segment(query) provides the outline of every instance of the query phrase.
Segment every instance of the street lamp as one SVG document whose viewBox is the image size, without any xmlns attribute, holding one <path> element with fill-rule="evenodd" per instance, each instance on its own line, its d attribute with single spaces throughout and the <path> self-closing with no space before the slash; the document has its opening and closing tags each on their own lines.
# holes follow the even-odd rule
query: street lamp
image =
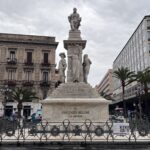
<svg viewBox="0 0 150 150">
<path fill-rule="evenodd" d="M 2 102 L 4 109 L 4 116 L 5 114 L 5 109 L 8 98 L 8 94 L 12 92 L 12 89 L 9 88 L 8 85 L 6 85 L 1 87 L 0 88 L 0 92 L 3 96 L 4 94 L 4 100 Z"/>
</svg>

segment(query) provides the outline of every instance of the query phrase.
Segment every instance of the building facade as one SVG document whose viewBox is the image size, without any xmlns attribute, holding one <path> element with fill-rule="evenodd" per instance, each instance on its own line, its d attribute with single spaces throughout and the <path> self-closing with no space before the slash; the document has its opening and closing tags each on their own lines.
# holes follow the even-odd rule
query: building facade
<svg viewBox="0 0 150 150">
<path fill-rule="evenodd" d="M 112 79 L 112 69 L 109 69 L 101 81 L 96 87 L 99 93 L 105 96 L 110 96 L 111 98 L 113 90 Z"/>
<path fill-rule="evenodd" d="M 145 16 L 136 29 L 121 51 L 113 63 L 113 71 L 116 70 L 122 66 L 124 67 L 128 67 L 130 71 L 134 71 L 136 73 L 139 71 L 141 71 L 150 66 L 150 16 Z M 121 100 L 122 98 L 122 92 L 121 85 L 119 80 L 115 78 L 113 78 L 113 96 L 115 100 Z M 138 83 L 134 82 L 133 83 L 127 86 L 125 90 L 125 99 L 128 99 L 134 97 L 136 92 L 137 84 Z"/>
<path fill-rule="evenodd" d="M 32 90 L 37 93 L 38 98 L 41 100 L 47 97 L 48 94 L 52 92 L 55 87 L 55 69 L 56 65 L 55 60 L 55 52 L 58 44 L 59 43 L 55 41 L 55 37 L 42 36 L 28 35 L 8 34 L 4 34 L 0 33 L 0 85 L 2 90 L 5 85 L 6 85 L 11 89 L 13 89 L 17 87 L 25 87 Z M 30 103 L 29 102 L 22 104 L 24 105 L 22 114 L 25 114 L 26 112 L 31 115 L 32 113 L 36 111 L 36 109 L 41 109 L 41 105 L 38 102 L 38 100 L 34 100 L 34 101 Z M 13 102 L 12 103 L 11 97 L 7 96 L 7 101 L 5 111 L 6 115 L 10 115 L 17 108 L 17 104 Z M 6 95 L 2 94 L 2 92 L 1 91 L 0 100 L 2 103 L 6 97 Z M 0 113 L 2 112 L 2 108 L 0 108 L 1 112 Z"/>
</svg>

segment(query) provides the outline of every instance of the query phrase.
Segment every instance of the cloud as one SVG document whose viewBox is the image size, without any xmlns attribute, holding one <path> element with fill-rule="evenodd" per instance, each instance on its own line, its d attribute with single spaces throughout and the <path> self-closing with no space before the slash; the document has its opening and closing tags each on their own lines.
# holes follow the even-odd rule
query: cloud
<svg viewBox="0 0 150 150">
<path fill-rule="evenodd" d="M 62 51 L 67 52 L 63 47 L 63 40 L 68 39 L 69 25 L 67 17 L 72 13 L 72 8 L 77 6 L 78 11 L 82 18 L 81 26 L 82 38 L 88 41 L 84 52 L 84 53 L 88 53 L 90 58 L 92 61 L 91 69 L 89 77 L 89 82 L 93 85 L 98 84 L 103 77 L 107 70 L 112 67 L 113 62 L 116 57 L 126 43 L 129 38 L 144 16 L 149 14 L 150 6 L 145 4 L 149 4 L 149 0 L 97 0 L 98 1 L 92 0 L 52 0 L 20 0 L 1 0 L 0 5 L 0 32 L 5 33 L 32 34 L 38 35 L 42 35 L 55 36 L 59 44 L 56 54 L 57 56 L 57 64 L 59 60 L 58 54 Z"/>
</svg>

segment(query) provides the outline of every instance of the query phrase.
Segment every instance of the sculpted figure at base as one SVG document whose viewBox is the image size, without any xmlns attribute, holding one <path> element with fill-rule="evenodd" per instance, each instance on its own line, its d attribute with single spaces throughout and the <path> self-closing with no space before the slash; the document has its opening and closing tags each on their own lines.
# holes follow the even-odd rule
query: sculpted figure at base
<svg viewBox="0 0 150 150">
<path fill-rule="evenodd" d="M 66 58 L 65 53 L 60 53 L 59 56 L 61 57 L 61 61 L 60 59 L 58 68 L 59 72 L 59 82 L 64 83 L 65 83 L 65 71 L 67 66 L 65 58 Z"/>
<path fill-rule="evenodd" d="M 79 82 L 80 76 L 80 63 L 78 55 L 73 55 L 72 58 L 72 68 L 73 66 L 72 72 L 73 82 Z"/>
<path fill-rule="evenodd" d="M 70 22 L 71 30 L 78 30 L 79 26 L 80 26 L 81 18 L 77 12 L 77 9 L 75 8 L 74 7 L 73 12 L 68 18 L 69 22 Z"/>
<path fill-rule="evenodd" d="M 90 68 L 90 66 L 92 63 L 90 59 L 89 59 L 87 54 L 84 55 L 83 66 L 83 78 L 85 83 L 87 83 L 88 76 Z"/>
</svg>

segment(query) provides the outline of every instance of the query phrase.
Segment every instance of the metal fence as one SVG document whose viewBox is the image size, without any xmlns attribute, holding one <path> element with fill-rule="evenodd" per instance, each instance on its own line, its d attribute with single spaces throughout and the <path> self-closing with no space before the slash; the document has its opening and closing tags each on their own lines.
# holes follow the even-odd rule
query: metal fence
<svg viewBox="0 0 150 150">
<path fill-rule="evenodd" d="M 15 121 L 1 120 L 0 123 L 0 141 L 1 143 L 6 142 L 56 142 L 54 141 L 61 142 L 78 142 L 76 141 L 83 142 L 96 142 L 94 141 L 103 142 L 137 142 L 150 141 L 150 127 L 149 122 L 148 122 L 144 120 L 133 121 L 128 124 L 130 125 L 125 127 L 123 123 L 120 127 L 119 132 L 116 133 L 115 128 L 117 124 L 118 123 L 108 122 L 93 122 L 89 120 L 87 120 L 84 122 L 70 122 L 69 120 L 65 120 L 62 122 L 48 122 L 43 120 L 43 121 L 35 123 L 29 122 L 24 122 L 20 120 L 19 121 Z"/>
</svg>

